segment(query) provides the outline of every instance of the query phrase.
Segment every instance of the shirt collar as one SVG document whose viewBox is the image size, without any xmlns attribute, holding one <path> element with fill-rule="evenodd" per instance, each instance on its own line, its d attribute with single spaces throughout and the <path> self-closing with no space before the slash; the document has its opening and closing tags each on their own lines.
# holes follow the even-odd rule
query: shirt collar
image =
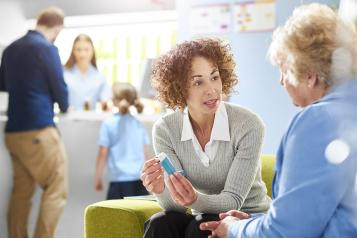
<svg viewBox="0 0 357 238">
<path fill-rule="evenodd" d="M 72 70 L 74 73 L 82 75 L 82 74 L 76 64 L 74 64 L 72 68 Z M 95 72 L 95 67 L 91 64 L 90 64 L 86 73 L 86 75 L 91 74 L 94 70 Z"/>
<path fill-rule="evenodd" d="M 357 79 L 353 78 L 354 79 L 346 80 L 342 81 L 333 86 L 332 87 L 326 94 L 326 95 L 314 102 L 315 103 L 323 102 L 324 101 L 333 100 L 337 98 L 345 97 L 350 94 L 352 95 L 353 94 L 354 95 L 357 88 Z"/>
<path fill-rule="evenodd" d="M 214 140 L 229 141 L 230 141 L 230 135 L 229 128 L 228 117 L 226 109 L 225 104 L 224 102 L 221 102 L 215 114 L 214 122 L 212 130 L 211 135 L 210 141 Z M 191 123 L 189 117 L 188 110 L 187 107 L 184 111 L 183 126 L 182 130 L 181 141 L 186 141 L 192 139 L 194 134 Z"/>
<path fill-rule="evenodd" d="M 34 34 L 39 36 L 44 39 L 48 41 L 46 37 L 40 32 L 36 30 L 28 30 L 28 34 Z"/>
</svg>

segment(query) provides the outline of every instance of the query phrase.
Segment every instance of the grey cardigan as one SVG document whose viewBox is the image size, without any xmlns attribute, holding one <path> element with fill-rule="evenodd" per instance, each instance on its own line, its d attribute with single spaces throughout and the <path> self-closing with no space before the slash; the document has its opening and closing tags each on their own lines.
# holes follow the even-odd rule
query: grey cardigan
<svg viewBox="0 0 357 238">
<path fill-rule="evenodd" d="M 267 211 L 271 201 L 267 194 L 267 189 L 261 177 L 260 154 L 261 147 L 264 134 L 264 127 L 260 119 L 254 114 L 248 110 L 236 105 L 225 103 L 229 123 L 230 141 L 219 141 L 219 145 L 216 156 L 211 164 L 206 168 L 199 159 L 193 147 L 192 140 L 185 141 L 181 141 L 181 137 L 183 124 L 183 113 L 179 111 L 166 115 L 155 123 L 153 129 L 153 141 L 155 153 L 165 152 L 170 158 L 174 166 L 178 170 L 184 169 L 188 179 L 192 184 L 198 193 L 198 199 L 189 207 L 195 211 L 201 213 L 209 213 L 216 214 L 234 209 L 250 213 L 263 212 Z M 187 208 L 177 205 L 172 199 L 166 186 L 165 189 L 161 194 L 155 194 L 161 207 L 165 210 L 178 211 L 184 212 Z"/>
</svg>

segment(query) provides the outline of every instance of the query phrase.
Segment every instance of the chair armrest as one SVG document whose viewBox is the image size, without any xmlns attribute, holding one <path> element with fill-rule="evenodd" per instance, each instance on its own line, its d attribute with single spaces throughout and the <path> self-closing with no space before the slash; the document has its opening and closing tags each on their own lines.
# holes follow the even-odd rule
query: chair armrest
<svg viewBox="0 0 357 238">
<path fill-rule="evenodd" d="M 85 211 L 85 227 L 84 238 L 95 238 L 99 237 L 104 238 L 139 238 L 143 237 L 144 222 L 150 218 L 154 214 L 162 210 L 156 201 L 125 199 L 118 200 L 111 200 L 99 202 L 88 206 Z"/>
</svg>

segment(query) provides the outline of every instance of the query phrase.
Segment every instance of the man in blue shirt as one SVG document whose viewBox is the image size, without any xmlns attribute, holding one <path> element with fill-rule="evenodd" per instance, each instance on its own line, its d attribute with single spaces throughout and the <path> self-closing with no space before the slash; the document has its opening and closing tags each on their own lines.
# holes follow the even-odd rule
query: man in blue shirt
<svg viewBox="0 0 357 238">
<path fill-rule="evenodd" d="M 27 230 L 28 219 L 31 208 L 31 202 L 36 183 L 42 187 L 43 193 L 34 237 L 54 237 L 56 226 L 65 204 L 68 190 L 67 179 L 67 167 L 66 156 L 63 143 L 53 121 L 54 114 L 53 103 L 58 103 L 60 110 L 66 112 L 68 105 L 68 96 L 67 87 L 64 81 L 62 67 L 57 48 L 52 44 L 63 27 L 64 14 L 61 9 L 50 7 L 42 11 L 37 19 L 36 30 L 30 31 L 24 36 L 8 46 L 3 53 L 0 70 L 0 91 L 8 91 L 9 99 L 7 115 L 8 119 L 5 130 L 5 142 L 12 159 L 14 182 L 8 210 L 8 229 L 9 237 L 28 237 Z"/>
<path fill-rule="evenodd" d="M 273 185 L 273 201 L 267 214 L 258 214 L 248 215 L 238 211 L 230 211 L 220 215 L 221 221 L 201 224 L 201 229 L 212 231 L 212 238 L 256 238 L 284 238 L 319 238 L 353 238 L 357 237 L 357 77 L 357 44 L 357 34 L 353 25 L 344 21 L 328 6 L 316 3 L 298 7 L 284 26 L 275 31 L 269 53 L 272 62 L 279 65 L 281 72 L 280 84 L 285 88 L 295 105 L 304 109 L 294 117 L 282 139 L 277 155 L 276 173 Z"/>
</svg>

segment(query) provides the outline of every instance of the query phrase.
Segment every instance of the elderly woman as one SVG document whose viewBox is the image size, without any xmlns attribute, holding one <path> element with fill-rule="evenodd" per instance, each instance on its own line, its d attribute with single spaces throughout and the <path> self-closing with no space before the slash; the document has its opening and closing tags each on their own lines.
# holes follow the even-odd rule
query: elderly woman
<svg viewBox="0 0 357 238">
<path fill-rule="evenodd" d="M 266 212 L 270 204 L 270 199 L 266 194 L 266 188 L 261 178 L 261 171 L 259 158 L 264 128 L 259 118 L 251 112 L 239 106 L 229 104 L 222 101 L 222 94 L 228 95 L 238 80 L 234 72 L 235 64 L 229 46 L 218 40 L 210 39 L 201 39 L 180 44 L 176 48 L 159 58 L 154 65 L 152 78 L 153 83 L 159 94 L 159 98 L 171 108 L 180 110 L 165 116 L 154 125 L 153 134 L 153 143 L 156 154 L 163 152 L 167 154 L 176 169 L 185 171 L 186 177 L 177 173 L 168 177 L 165 184 L 163 171 L 157 158 L 153 158 L 145 163 L 141 176 L 143 183 L 147 190 L 154 193 L 165 212 L 155 214 L 145 225 L 145 237 L 165 238 L 176 237 L 206 237 L 210 233 L 199 230 L 199 223 L 205 220 L 218 219 L 218 213 L 236 209 L 248 212 Z M 193 215 L 186 213 L 187 209 L 193 209 Z"/>
<path fill-rule="evenodd" d="M 345 22 L 331 9 L 327 6 L 319 4 L 311 4 L 297 8 L 284 27 L 280 28 L 275 31 L 269 53 L 272 61 L 280 66 L 281 74 L 280 83 L 287 91 L 295 105 L 305 108 L 295 116 L 282 140 L 277 155 L 277 160 L 275 181 L 273 186 L 274 198 L 272 205 L 267 214 L 261 215 L 255 215 L 247 219 L 247 214 L 236 211 L 220 214 L 221 221 L 201 224 L 201 230 L 212 230 L 212 237 L 272 237 L 276 238 L 283 237 L 295 238 L 306 237 L 357 237 L 357 142 L 356 138 L 357 126 L 357 82 L 356 78 L 357 70 L 357 35 L 353 25 Z"/>
</svg>

